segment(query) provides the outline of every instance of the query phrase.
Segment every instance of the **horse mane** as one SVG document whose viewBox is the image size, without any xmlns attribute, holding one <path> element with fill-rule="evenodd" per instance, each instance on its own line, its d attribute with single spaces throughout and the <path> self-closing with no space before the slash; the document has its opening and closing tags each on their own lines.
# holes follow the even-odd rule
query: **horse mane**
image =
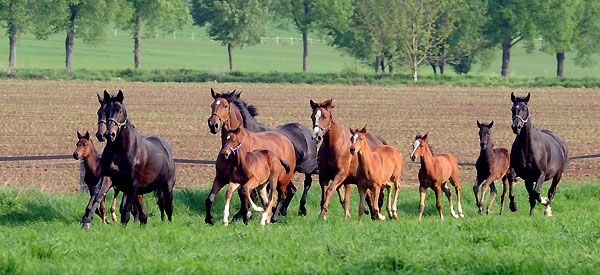
<svg viewBox="0 0 600 275">
<path fill-rule="evenodd" d="M 433 150 L 433 148 L 429 142 L 427 142 L 428 147 L 430 151 L 432 154 L 433 155 L 435 156 L 435 154 Z M 416 139 L 424 139 L 424 135 L 418 134 L 417 133 Z"/>
<path fill-rule="evenodd" d="M 249 129 L 252 131 L 264 131 L 271 129 L 259 122 L 255 118 L 258 114 L 257 108 L 253 105 L 249 104 L 243 100 L 238 97 L 233 97 L 235 98 L 232 102 L 237 108 L 239 110 L 242 117 L 243 121 L 244 128 Z"/>
</svg>

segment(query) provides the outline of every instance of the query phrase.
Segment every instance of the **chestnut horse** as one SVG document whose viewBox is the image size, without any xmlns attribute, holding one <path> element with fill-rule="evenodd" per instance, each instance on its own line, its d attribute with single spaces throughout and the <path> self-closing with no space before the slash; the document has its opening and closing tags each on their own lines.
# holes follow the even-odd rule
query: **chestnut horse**
<svg viewBox="0 0 600 275">
<path fill-rule="evenodd" d="M 340 201 L 344 207 L 345 212 L 345 216 L 348 220 L 351 216 L 349 212 L 349 201 L 351 192 L 351 188 L 350 184 L 357 184 L 357 179 L 358 157 L 350 154 L 351 138 L 351 134 L 348 128 L 341 123 L 337 121 L 332 111 L 335 106 L 331 98 L 320 103 L 316 103 L 310 99 L 310 104 L 312 111 L 313 138 L 318 142 L 323 142 L 318 152 L 319 180 L 322 191 L 322 197 L 321 204 L 322 210 L 320 216 L 326 219 L 326 214 L 330 198 L 334 191 L 338 191 Z M 367 143 L 371 150 L 380 145 L 384 145 L 387 143 L 381 137 L 368 133 L 365 135 Z M 371 209 L 372 207 L 370 191 L 366 196 Z M 346 190 L 345 195 L 340 188 L 343 183 Z M 373 218 L 377 218 L 373 214 L 372 208 L 371 214 Z M 332 181 L 331 185 L 328 184 Z"/>
<path fill-rule="evenodd" d="M 525 185 L 529 195 L 530 209 L 530 216 L 533 216 L 536 201 L 546 206 L 545 215 L 552 216 L 552 201 L 556 191 L 556 188 L 568 163 L 568 151 L 566 143 L 555 134 L 548 130 L 541 130 L 536 128 L 532 125 L 527 103 L 530 101 L 530 93 L 525 97 L 515 97 L 514 93 L 511 93 L 512 109 L 512 124 L 511 128 L 516 136 L 512 146 L 510 160 L 511 169 L 514 169 L 516 175 L 525 181 Z M 550 180 L 552 178 L 552 183 L 548 191 L 548 197 L 541 197 L 541 187 L 544 181 Z"/>
<path fill-rule="evenodd" d="M 101 159 L 95 148 L 88 132 L 83 136 L 78 130 L 77 134 L 78 140 L 76 149 L 72 156 L 76 160 L 83 159 L 85 171 L 84 181 L 88 187 L 88 190 L 91 197 L 93 188 L 98 185 L 101 165 Z M 105 198 L 101 201 L 100 209 L 95 210 L 97 215 L 102 218 L 103 223 L 109 224 L 110 220 L 106 216 Z M 116 203 L 119 192 L 115 187 L 113 201 L 111 209 L 112 218 L 115 223 L 117 221 L 116 210 Z"/>
<path fill-rule="evenodd" d="M 155 191 L 158 198 L 158 204 L 161 211 L 161 219 L 164 219 L 165 211 L 170 222 L 172 214 L 172 190 L 175 183 L 175 165 L 171 148 L 167 143 L 156 137 L 142 137 L 129 121 L 123 101 L 124 97 L 121 90 L 117 95 L 112 97 L 105 91 L 104 98 L 106 106 L 105 112 L 107 120 L 107 130 L 104 136 L 108 141 L 101 158 L 100 184 L 95 188 L 94 195 L 86 208 L 86 212 L 82 219 L 82 225 L 85 229 L 90 227 L 93 213 L 111 186 L 110 179 L 115 179 L 115 183 L 124 194 L 120 209 L 121 213 L 121 224 L 126 225 L 129 220 L 131 207 L 135 200 L 140 222 L 145 225 L 147 221 L 147 213 L 139 201 L 135 199 L 137 195 Z"/>
<path fill-rule="evenodd" d="M 362 216 L 365 211 L 365 205 L 366 191 L 370 190 L 374 201 L 378 201 L 381 188 L 384 187 L 388 189 L 387 211 L 390 219 L 398 219 L 397 210 L 397 200 L 401 185 L 401 174 L 403 162 L 401 153 L 394 147 L 387 145 L 379 145 L 372 152 L 367 144 L 367 125 L 360 131 L 350 128 L 352 144 L 349 151 L 353 155 L 358 155 L 357 184 L 360 196 L 359 211 L 359 225 L 361 222 Z M 372 206 L 374 211 L 373 215 L 381 220 L 385 220 L 384 216 L 380 214 L 380 210 L 377 203 Z M 393 188 L 395 188 L 395 192 L 393 202 L 392 200 Z"/>
<path fill-rule="evenodd" d="M 284 200 L 287 186 L 291 180 L 290 173 L 290 167 L 288 163 L 275 155 L 274 153 L 268 150 L 255 150 L 251 152 L 247 151 L 245 143 L 250 142 L 247 138 L 247 131 L 242 127 L 230 130 L 225 142 L 220 152 L 223 158 L 231 162 L 230 169 L 230 179 L 232 182 L 230 186 L 237 184 L 241 185 L 242 193 L 247 201 L 252 207 L 254 211 L 264 212 L 260 221 L 260 225 L 263 226 L 267 223 L 276 199 L 275 194 L 275 189 L 279 194 L 279 202 Z M 256 188 L 259 188 L 265 209 L 257 207 L 250 197 L 250 193 Z M 242 212 L 243 220 L 247 225 L 247 203 L 242 203 Z M 267 198 L 267 185 L 270 181 L 271 198 Z M 228 206 L 224 211 L 224 221 L 228 221 Z"/>
<path fill-rule="evenodd" d="M 465 218 L 461 206 L 461 187 L 459 177 L 459 167 L 455 158 L 449 154 L 441 154 L 434 157 L 428 143 L 428 137 L 429 131 L 423 136 L 417 135 L 413 144 L 413 151 L 411 154 L 411 161 L 420 156 L 421 165 L 418 176 L 420 185 L 419 188 L 420 193 L 419 216 L 420 221 L 424 210 L 424 205 L 427 189 L 430 188 L 435 192 L 436 198 L 436 206 L 441 219 L 443 220 L 442 207 L 440 196 L 442 189 L 449 200 L 451 215 L 455 218 L 460 218 L 455 212 L 453 206 L 451 189 L 447 187 L 448 180 L 454 186 L 457 194 L 458 210 L 460 217 Z"/>
<path fill-rule="evenodd" d="M 212 113 L 208 120 L 208 125 L 212 134 L 216 134 L 221 128 L 221 140 L 223 145 L 230 130 L 241 126 L 254 136 L 257 142 L 246 144 L 248 152 L 260 149 L 268 149 L 287 162 L 292 168 L 292 172 L 299 171 L 305 174 L 305 185 L 310 185 L 311 180 L 310 173 L 316 173 L 316 157 L 306 140 L 311 141 L 310 136 L 305 139 L 301 128 L 306 128 L 296 123 L 285 124 L 271 131 L 265 126 L 257 122 L 254 117 L 257 113 L 255 107 L 239 99 L 240 93 L 233 92 L 220 94 L 211 89 L 211 96 L 215 99 L 211 105 Z M 225 160 L 219 155 L 216 162 L 216 172 L 211 191 L 205 202 L 206 212 L 205 223 L 214 224 L 214 218 L 211 213 L 212 205 L 217 194 L 224 186 L 230 183 L 229 162 Z M 287 193 L 283 202 L 278 202 L 272 221 L 276 221 L 280 210 L 283 214 L 295 191 L 295 188 L 291 182 L 287 187 Z M 226 197 L 226 206 L 228 207 L 231 194 L 235 189 L 236 185 L 230 185 Z M 241 217 L 241 211 L 234 215 L 234 219 Z M 300 164 L 296 165 L 296 159 L 302 160 Z M 301 203 L 300 210 L 302 215 L 303 204 Z M 279 145 L 273 149 L 274 143 Z M 262 134 L 268 132 L 272 134 Z M 293 156 L 294 161 L 290 160 Z"/>
<path fill-rule="evenodd" d="M 480 149 L 480 154 L 476 162 L 476 169 L 477 171 L 476 182 L 473 189 L 480 215 L 483 210 L 483 204 L 486 192 L 489 186 L 491 189 L 491 197 L 487 209 L 486 214 L 490 213 L 497 192 L 494 181 L 502 178 L 503 184 L 503 193 L 501 199 L 501 209 L 499 214 L 502 215 L 507 197 L 507 192 L 510 188 L 510 206 L 511 210 L 516 211 L 513 190 L 513 180 L 510 173 L 510 158 L 509 151 L 504 148 L 495 148 L 491 138 L 491 129 L 493 125 L 493 121 L 488 124 L 480 123 L 477 119 L 477 125 L 479 129 Z M 482 188 L 481 200 L 478 196 L 479 187 L 485 181 Z"/>
</svg>

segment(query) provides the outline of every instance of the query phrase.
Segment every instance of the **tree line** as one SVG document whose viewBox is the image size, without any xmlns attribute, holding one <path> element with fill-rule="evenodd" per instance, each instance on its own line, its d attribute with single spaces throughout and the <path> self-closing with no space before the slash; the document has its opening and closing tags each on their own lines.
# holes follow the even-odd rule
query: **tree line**
<svg viewBox="0 0 600 275">
<path fill-rule="evenodd" d="M 600 1 L 572 0 L 0 0 L 0 19 L 9 39 L 9 67 L 16 67 L 16 45 L 19 34 L 30 32 L 40 40 L 57 33 L 65 33 L 65 67 L 71 69 L 74 38 L 79 38 L 85 43 L 100 43 L 106 40 L 106 26 L 112 22 L 116 27 L 130 32 L 134 41 L 134 66 L 140 68 L 142 34 L 151 34 L 157 30 L 174 31 L 192 22 L 196 25 L 205 27 L 209 37 L 227 47 L 230 69 L 235 70 L 233 54 L 234 49 L 258 44 L 267 24 L 274 21 L 292 24 L 303 38 L 303 71 L 308 71 L 308 33 L 318 33 L 328 37 L 331 45 L 372 66 L 377 73 L 384 72 L 393 73 L 395 68 L 402 66 L 410 68 L 414 81 L 418 81 L 418 68 L 429 64 L 435 73 L 444 74 L 448 65 L 460 74 L 469 72 L 475 63 L 489 64 L 495 49 L 502 48 L 501 76 L 509 77 L 511 48 L 520 42 L 531 52 L 537 47 L 534 41 L 541 39 L 539 50 L 556 56 L 556 75 L 563 78 L 566 53 L 573 53 L 575 64 L 579 66 L 594 66 L 593 54 L 600 53 Z"/>
</svg>

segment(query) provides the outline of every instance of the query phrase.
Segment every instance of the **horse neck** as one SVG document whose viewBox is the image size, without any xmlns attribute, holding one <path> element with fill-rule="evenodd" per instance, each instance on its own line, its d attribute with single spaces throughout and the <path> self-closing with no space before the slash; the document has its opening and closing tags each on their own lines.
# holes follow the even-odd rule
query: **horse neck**
<svg viewBox="0 0 600 275">
<path fill-rule="evenodd" d="M 426 169 L 425 170 L 429 172 L 433 172 L 437 163 L 433 155 L 428 146 L 424 146 L 424 152 L 420 158 L 421 158 L 421 167 Z"/>
<path fill-rule="evenodd" d="M 530 148 L 535 134 L 535 128 L 531 123 L 531 121 L 528 121 L 522 129 L 520 133 L 517 137 L 518 140 L 519 138 L 520 143 L 526 147 L 524 148 Z"/>
<path fill-rule="evenodd" d="M 235 155 L 235 166 L 244 171 L 244 175 L 248 175 L 249 173 L 248 167 L 249 168 L 247 157 L 249 156 L 249 152 L 243 145 L 234 153 Z"/>
<path fill-rule="evenodd" d="M 375 155 L 370 149 L 368 145 L 365 140 L 363 143 L 362 149 L 358 154 L 359 168 L 357 169 L 362 169 L 365 175 L 370 179 L 370 176 L 375 170 L 373 166 L 373 162 Z"/>
<path fill-rule="evenodd" d="M 332 112 L 331 114 L 331 129 L 325 134 L 324 139 L 324 144 L 328 144 L 329 149 L 330 148 L 334 148 L 339 139 L 343 139 L 348 136 L 347 140 L 349 143 L 349 136 L 345 134 L 347 132 L 349 133 L 348 129 L 342 124 L 337 122 Z"/>
<path fill-rule="evenodd" d="M 488 145 L 486 149 L 480 149 L 480 156 L 484 156 L 485 160 L 490 164 L 493 157 L 493 153 L 494 145 L 491 139 L 491 137 L 488 141 Z"/>
<path fill-rule="evenodd" d="M 245 110 L 244 111 L 239 109 L 235 104 L 229 105 L 232 106 L 231 110 L 235 112 L 238 117 L 239 120 L 238 127 L 241 123 L 248 130 L 252 132 L 258 132 L 267 131 L 271 129 L 267 127 L 261 123 L 258 122 L 255 117 L 251 115 L 249 111 Z M 245 112 L 246 113 L 242 116 L 241 112 Z"/>
<path fill-rule="evenodd" d="M 116 147 L 119 151 L 119 153 L 126 154 L 132 149 L 136 147 L 137 143 L 137 138 L 140 137 L 139 133 L 135 129 L 131 123 L 127 120 L 126 126 L 121 129 L 120 133 L 115 141 Z"/>
<path fill-rule="evenodd" d="M 221 131 L 226 131 L 230 129 L 235 129 L 243 125 L 243 119 L 241 114 L 239 110 L 234 104 L 229 104 L 230 108 L 229 119 L 227 122 L 229 129 L 225 129 L 225 127 L 221 128 L 224 129 Z"/>
<path fill-rule="evenodd" d="M 100 157 L 97 153 L 93 145 L 93 142 L 90 140 L 91 151 L 89 156 L 85 158 L 84 162 L 85 164 L 86 172 L 88 171 L 97 176 L 99 175 L 101 165 L 100 164 Z"/>
</svg>

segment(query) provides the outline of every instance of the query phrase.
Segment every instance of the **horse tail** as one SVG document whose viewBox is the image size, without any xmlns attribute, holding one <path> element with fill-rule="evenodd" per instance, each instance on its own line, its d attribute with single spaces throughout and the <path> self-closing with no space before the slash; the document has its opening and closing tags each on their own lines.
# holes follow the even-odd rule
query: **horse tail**
<svg viewBox="0 0 600 275">
<path fill-rule="evenodd" d="M 284 160 L 280 158 L 278 158 L 281 164 L 284 168 L 286 171 L 286 173 L 289 173 L 290 171 L 290 165 Z"/>
<path fill-rule="evenodd" d="M 305 160 L 295 166 L 295 171 L 299 172 L 303 174 L 318 174 L 318 160 L 316 156 L 311 159 Z"/>
</svg>

